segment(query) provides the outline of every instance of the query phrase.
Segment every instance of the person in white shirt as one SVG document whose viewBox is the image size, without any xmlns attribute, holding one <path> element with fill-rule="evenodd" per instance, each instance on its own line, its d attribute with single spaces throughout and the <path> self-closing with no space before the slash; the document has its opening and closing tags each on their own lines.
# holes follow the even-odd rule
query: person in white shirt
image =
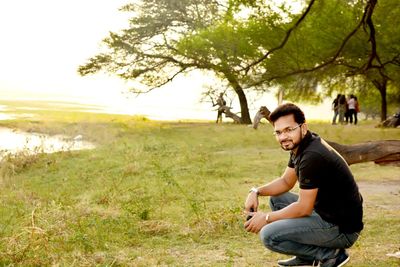
<svg viewBox="0 0 400 267">
<path fill-rule="evenodd" d="M 356 106 L 356 100 L 354 95 L 352 94 L 351 93 L 350 98 L 347 103 L 348 104 L 349 120 L 351 125 L 353 122 L 353 117 L 354 119 L 354 124 L 357 124 Z"/>
</svg>

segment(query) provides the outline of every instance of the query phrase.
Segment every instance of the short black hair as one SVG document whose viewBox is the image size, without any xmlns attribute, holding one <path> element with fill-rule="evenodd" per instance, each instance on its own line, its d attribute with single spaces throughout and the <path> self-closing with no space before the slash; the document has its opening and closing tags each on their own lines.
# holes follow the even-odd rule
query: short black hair
<svg viewBox="0 0 400 267">
<path fill-rule="evenodd" d="M 269 120 L 273 123 L 279 119 L 280 117 L 288 115 L 293 115 L 296 122 L 299 124 L 305 123 L 305 116 L 302 110 L 296 105 L 292 103 L 286 103 L 277 107 L 269 116 Z"/>
</svg>

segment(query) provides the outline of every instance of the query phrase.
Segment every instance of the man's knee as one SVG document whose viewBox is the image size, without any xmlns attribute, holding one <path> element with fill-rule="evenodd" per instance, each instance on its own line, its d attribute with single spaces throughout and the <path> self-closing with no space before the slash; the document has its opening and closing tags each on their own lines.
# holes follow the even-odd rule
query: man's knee
<svg viewBox="0 0 400 267">
<path fill-rule="evenodd" d="M 281 243 L 287 241 L 284 233 L 282 236 L 282 234 L 287 226 L 285 222 L 286 221 L 278 221 L 269 224 L 263 227 L 260 232 L 260 238 L 265 247 L 272 251 L 279 252 L 283 252 L 278 249 L 279 248 Z"/>
<path fill-rule="evenodd" d="M 272 227 L 269 226 L 271 225 L 267 225 L 263 227 L 260 232 L 260 238 L 264 246 L 269 249 L 272 250 L 275 245 L 275 241 L 274 240 L 272 231 Z"/>
</svg>

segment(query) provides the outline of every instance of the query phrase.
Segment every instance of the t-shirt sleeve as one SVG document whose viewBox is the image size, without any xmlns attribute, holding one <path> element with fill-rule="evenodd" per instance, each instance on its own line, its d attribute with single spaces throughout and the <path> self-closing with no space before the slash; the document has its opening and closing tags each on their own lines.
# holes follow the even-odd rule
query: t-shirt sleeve
<svg viewBox="0 0 400 267">
<path fill-rule="evenodd" d="M 302 158 L 299 164 L 299 187 L 302 189 L 314 189 L 320 187 L 320 180 L 323 179 L 323 169 L 325 165 L 324 161 L 321 155 L 317 153 L 313 152 L 307 152 Z"/>
<path fill-rule="evenodd" d="M 288 165 L 286 165 L 290 168 L 295 168 L 295 165 L 292 159 L 292 157 L 289 157 Z"/>
</svg>

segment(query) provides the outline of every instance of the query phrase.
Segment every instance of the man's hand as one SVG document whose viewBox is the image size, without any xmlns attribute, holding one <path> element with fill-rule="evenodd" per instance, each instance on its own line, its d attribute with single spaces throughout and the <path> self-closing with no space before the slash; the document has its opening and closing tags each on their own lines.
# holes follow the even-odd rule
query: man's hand
<svg viewBox="0 0 400 267">
<path fill-rule="evenodd" d="M 244 226 L 247 232 L 258 233 L 262 228 L 264 226 L 267 224 L 266 217 L 267 213 L 261 212 L 255 212 L 251 213 L 251 212 L 247 214 L 250 215 L 252 215 L 252 218 L 246 222 L 245 222 Z"/>
<path fill-rule="evenodd" d="M 256 192 L 250 192 L 247 197 L 246 201 L 245 202 L 245 212 L 257 211 L 259 205 L 258 196 Z"/>
</svg>

